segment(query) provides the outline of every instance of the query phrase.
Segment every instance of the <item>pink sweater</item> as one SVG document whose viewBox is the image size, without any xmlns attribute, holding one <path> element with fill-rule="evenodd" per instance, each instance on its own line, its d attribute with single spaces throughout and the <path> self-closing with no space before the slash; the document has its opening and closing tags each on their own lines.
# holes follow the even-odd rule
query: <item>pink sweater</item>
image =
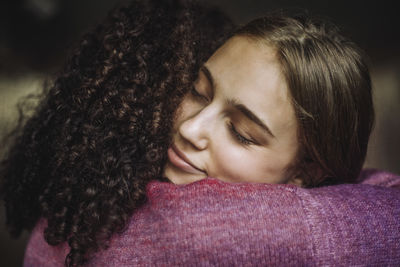
<svg viewBox="0 0 400 267">
<path fill-rule="evenodd" d="M 153 181 L 148 186 L 148 203 L 133 215 L 125 232 L 112 238 L 109 249 L 94 254 L 88 266 L 243 266 L 355 266 L 400 266 L 400 177 L 389 173 L 367 170 L 360 177 L 364 182 L 354 185 L 341 185 L 310 189 L 305 189 L 290 185 L 252 184 L 231 184 L 210 178 L 183 186 Z M 46 222 L 41 219 L 32 233 L 26 250 L 24 266 L 63 266 L 64 260 L 69 248 L 65 244 L 54 247 L 48 245 L 42 237 Z"/>
</svg>

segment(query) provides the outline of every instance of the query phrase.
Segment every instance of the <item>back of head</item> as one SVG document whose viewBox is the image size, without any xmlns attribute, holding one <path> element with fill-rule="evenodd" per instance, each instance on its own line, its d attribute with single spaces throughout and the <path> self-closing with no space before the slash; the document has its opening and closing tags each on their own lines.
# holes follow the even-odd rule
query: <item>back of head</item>
<svg viewBox="0 0 400 267">
<path fill-rule="evenodd" d="M 14 235 L 19 235 L 22 230 L 32 228 L 40 217 L 44 217 L 49 225 L 44 232 L 46 241 L 53 245 L 68 241 L 71 249 L 66 264 L 73 266 L 84 263 L 94 251 L 107 247 L 107 242 L 114 233 L 122 230 L 133 212 L 146 201 L 146 184 L 153 179 L 161 179 L 170 139 L 169 135 L 175 109 L 194 78 L 199 66 L 225 39 L 226 32 L 233 28 L 232 21 L 217 9 L 207 7 L 193 1 L 169 0 L 135 0 L 130 3 L 112 11 L 102 23 L 85 35 L 79 45 L 74 51 L 65 68 L 51 86 L 32 117 L 14 133 L 15 139 L 5 159 L 0 162 L 0 196 L 4 198 L 7 212 L 7 224 Z"/>
<path fill-rule="evenodd" d="M 275 49 L 290 92 L 299 127 L 298 134 L 301 147 L 298 157 L 295 174 L 302 178 L 304 186 L 313 186 L 353 182 L 358 176 L 365 159 L 368 142 L 374 119 L 371 84 L 369 71 L 362 53 L 356 45 L 342 36 L 336 27 L 328 23 L 305 16 L 298 17 L 274 14 L 252 21 L 237 31 L 236 35 L 245 36 Z"/>
</svg>

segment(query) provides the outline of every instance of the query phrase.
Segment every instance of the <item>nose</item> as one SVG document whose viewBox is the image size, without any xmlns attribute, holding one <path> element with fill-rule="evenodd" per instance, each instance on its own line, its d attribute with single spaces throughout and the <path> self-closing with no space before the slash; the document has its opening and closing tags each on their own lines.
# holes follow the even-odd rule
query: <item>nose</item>
<svg viewBox="0 0 400 267">
<path fill-rule="evenodd" d="M 195 148 L 199 150 L 205 150 L 209 145 L 211 139 L 212 125 L 215 120 L 212 110 L 207 108 L 203 109 L 184 120 L 179 127 L 179 132 L 182 137 L 187 141 Z"/>
</svg>

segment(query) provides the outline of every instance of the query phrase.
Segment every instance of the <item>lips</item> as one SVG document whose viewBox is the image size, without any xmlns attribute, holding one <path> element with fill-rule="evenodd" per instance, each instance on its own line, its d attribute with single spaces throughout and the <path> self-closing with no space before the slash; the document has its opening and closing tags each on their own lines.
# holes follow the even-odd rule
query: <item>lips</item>
<svg viewBox="0 0 400 267">
<path fill-rule="evenodd" d="M 204 172 L 191 163 L 189 159 L 185 156 L 185 154 L 178 149 L 175 145 L 171 145 L 171 146 L 168 150 L 168 158 L 171 164 L 180 169 L 186 172 L 194 174 L 204 174 Z"/>
</svg>

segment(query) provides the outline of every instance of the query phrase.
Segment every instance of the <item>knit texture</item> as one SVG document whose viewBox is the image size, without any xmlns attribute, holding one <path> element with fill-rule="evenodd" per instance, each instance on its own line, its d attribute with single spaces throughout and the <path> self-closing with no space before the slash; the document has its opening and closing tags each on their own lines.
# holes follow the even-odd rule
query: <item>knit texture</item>
<svg viewBox="0 0 400 267">
<path fill-rule="evenodd" d="M 149 201 L 133 215 L 124 233 L 112 236 L 109 249 L 93 254 L 87 266 L 260 266 L 387 266 L 400 266 L 400 177 L 389 173 L 373 170 L 365 170 L 360 177 L 360 184 L 330 186 L 312 189 L 303 189 L 294 185 L 241 183 L 233 184 L 209 178 L 188 185 L 177 185 L 155 181 L 150 183 L 147 189 Z M 68 246 L 64 244 L 54 247 L 47 244 L 42 237 L 47 222 L 41 219 L 33 231 L 26 250 L 24 266 L 63 266 Z"/>
</svg>

